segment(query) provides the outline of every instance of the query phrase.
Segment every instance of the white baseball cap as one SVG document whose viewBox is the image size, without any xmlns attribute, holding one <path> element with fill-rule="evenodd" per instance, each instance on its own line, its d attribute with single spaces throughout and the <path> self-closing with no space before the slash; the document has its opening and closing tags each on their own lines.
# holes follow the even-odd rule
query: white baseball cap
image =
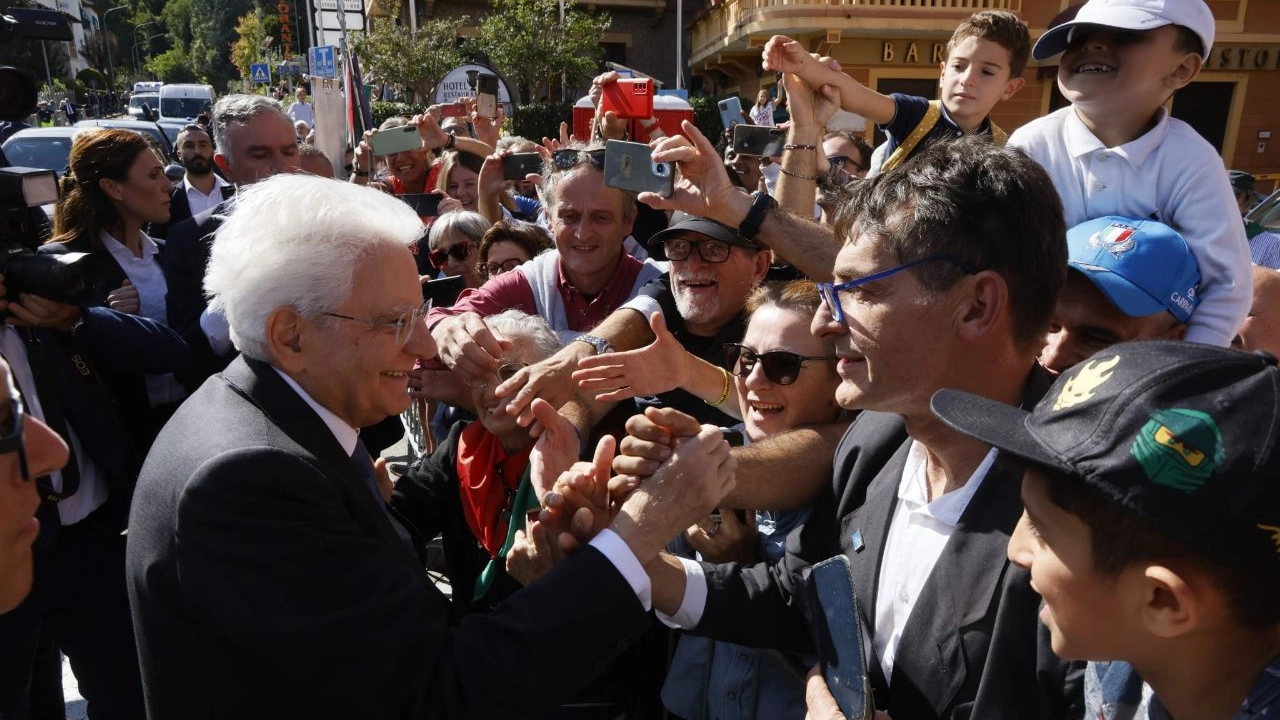
<svg viewBox="0 0 1280 720">
<path fill-rule="evenodd" d="M 1069 43 L 1071 30 L 1077 25 L 1098 25 L 1128 30 L 1145 31 L 1172 24 L 1187 27 L 1201 40 L 1204 58 L 1208 56 L 1215 36 L 1215 19 L 1204 0 L 1090 0 L 1080 8 L 1075 19 L 1049 29 L 1036 41 L 1031 54 L 1037 60 L 1043 60 L 1063 52 Z"/>
</svg>

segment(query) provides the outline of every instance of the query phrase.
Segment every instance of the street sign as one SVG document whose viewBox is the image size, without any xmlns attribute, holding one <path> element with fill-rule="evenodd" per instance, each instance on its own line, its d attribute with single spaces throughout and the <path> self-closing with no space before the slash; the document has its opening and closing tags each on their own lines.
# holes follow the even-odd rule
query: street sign
<svg viewBox="0 0 1280 720">
<path fill-rule="evenodd" d="M 251 64 L 251 81 L 257 84 L 269 84 L 271 83 L 269 66 L 264 62 L 259 64 Z"/>
<path fill-rule="evenodd" d="M 335 59 L 335 48 L 331 46 L 310 47 L 310 74 L 315 77 L 336 78 Z"/>
<path fill-rule="evenodd" d="M 335 11 L 315 11 L 315 24 L 318 29 L 331 30 L 340 30 L 340 24 L 339 13 Z M 365 19 L 363 13 L 353 12 L 346 12 L 345 19 L 348 29 L 362 30 L 365 25 Z M 337 45 L 337 40 L 323 40 L 324 45 Z"/>
<path fill-rule="evenodd" d="M 364 9 L 364 3 L 360 0 L 343 0 L 342 4 L 345 10 L 349 12 L 362 13 Z M 338 7 L 338 0 L 319 0 L 317 4 L 317 9 L 328 11 L 336 11 Z"/>
</svg>

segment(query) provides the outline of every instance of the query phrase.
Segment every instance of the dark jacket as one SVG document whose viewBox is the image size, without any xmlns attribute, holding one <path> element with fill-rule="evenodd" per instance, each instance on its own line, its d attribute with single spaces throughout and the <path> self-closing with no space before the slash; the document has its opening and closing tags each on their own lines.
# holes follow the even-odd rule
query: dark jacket
<svg viewBox="0 0 1280 720">
<path fill-rule="evenodd" d="M 1059 661 L 1050 651 L 1048 634 L 1038 621 L 1041 598 L 1030 588 L 1028 572 L 1008 562 L 1008 540 L 1022 512 L 1020 493 L 1021 468 L 1001 455 L 974 495 L 918 598 L 898 648 L 891 681 L 887 683 L 873 655 L 869 671 L 878 706 L 895 718 L 954 720 L 1005 718 L 1011 720 L 1079 718 L 1083 711 L 1081 664 Z M 848 430 L 837 450 L 832 484 L 815 505 L 810 519 L 788 538 L 787 553 L 779 564 L 747 567 L 704 564 L 710 593 L 697 633 L 744 644 L 805 652 L 811 650 L 805 571 L 816 562 L 845 553 L 867 627 L 874 627 L 876 593 L 883 551 L 910 442 L 900 415 L 864 411 Z M 1027 385 L 1028 408 L 1042 396 L 1050 380 L 1037 366 Z"/>
<path fill-rule="evenodd" d="M 356 468 L 324 423 L 268 364 L 241 357 L 207 383 L 172 417 L 144 466 L 133 504 L 127 548 L 128 583 L 150 720 L 220 718 L 519 718 L 543 716 L 599 671 L 651 622 L 623 576 L 593 547 L 584 548 L 488 616 L 473 615 L 452 627 L 449 602 L 428 580 L 420 562 L 401 541 Z"/>
</svg>

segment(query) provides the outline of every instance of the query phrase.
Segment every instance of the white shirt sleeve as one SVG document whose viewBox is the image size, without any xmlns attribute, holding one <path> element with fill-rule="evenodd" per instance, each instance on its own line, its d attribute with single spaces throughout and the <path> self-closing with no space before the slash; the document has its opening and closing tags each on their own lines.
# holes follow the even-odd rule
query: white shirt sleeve
<svg viewBox="0 0 1280 720">
<path fill-rule="evenodd" d="M 624 540 L 611 530 L 606 528 L 588 543 L 602 553 L 619 572 L 629 584 L 646 612 L 652 609 L 652 598 L 651 585 L 646 571 Z"/>
<path fill-rule="evenodd" d="M 700 562 L 681 557 L 680 561 L 686 573 L 685 592 L 680 606 L 674 615 L 668 615 L 659 610 L 655 611 L 657 618 L 668 627 L 680 629 L 690 629 L 697 626 L 705 609 L 708 591 L 706 578 Z"/>
<path fill-rule="evenodd" d="M 200 327 L 215 354 L 219 356 L 225 356 L 233 347 L 230 335 L 229 325 L 224 315 L 220 313 L 213 312 L 206 308 L 202 313 L 199 320 Z"/>
</svg>

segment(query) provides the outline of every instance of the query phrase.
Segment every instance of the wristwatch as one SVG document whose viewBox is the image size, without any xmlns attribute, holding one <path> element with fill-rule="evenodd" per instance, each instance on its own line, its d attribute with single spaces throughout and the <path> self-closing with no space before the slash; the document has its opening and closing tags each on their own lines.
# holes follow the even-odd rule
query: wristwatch
<svg viewBox="0 0 1280 720">
<path fill-rule="evenodd" d="M 442 151 L 449 151 L 454 150 L 456 146 L 457 138 L 455 135 L 446 133 L 450 136 L 444 145 L 433 149 L 438 152 Z"/>
<path fill-rule="evenodd" d="M 591 345 L 595 350 L 595 354 L 598 355 L 615 352 L 615 349 L 610 342 L 600 337 L 588 334 L 583 334 L 576 337 L 574 341 L 580 341 Z"/>
<path fill-rule="evenodd" d="M 777 201 L 771 196 L 763 192 L 757 191 L 752 194 L 752 204 L 746 216 L 738 228 L 738 235 L 747 240 L 754 241 L 768 212 L 777 207 Z"/>
</svg>

